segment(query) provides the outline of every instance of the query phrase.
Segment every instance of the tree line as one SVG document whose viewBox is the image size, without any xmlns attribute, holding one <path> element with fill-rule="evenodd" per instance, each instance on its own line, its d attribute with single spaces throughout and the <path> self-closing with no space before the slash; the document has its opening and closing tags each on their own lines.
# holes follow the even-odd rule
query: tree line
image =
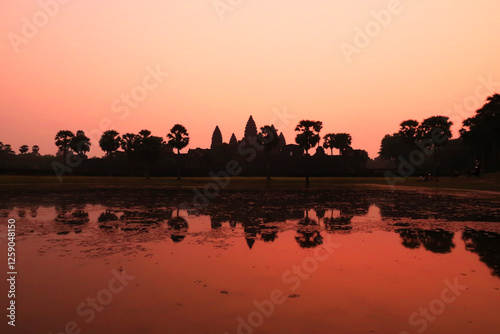
<svg viewBox="0 0 500 334">
<path fill-rule="evenodd" d="M 432 153 L 432 172 L 438 175 L 441 162 L 440 151 L 451 141 L 452 135 L 450 128 L 453 124 L 447 116 L 438 115 L 424 119 L 421 123 L 413 119 L 406 120 L 400 123 L 399 131 L 391 135 L 387 135 L 382 139 L 379 154 L 381 158 L 393 160 L 411 160 L 412 154 L 419 150 L 426 150 Z M 463 121 L 462 127 L 459 131 L 460 135 L 455 146 L 466 152 L 477 169 L 487 165 L 489 171 L 497 171 L 499 164 L 498 149 L 500 145 L 500 94 L 495 94 L 487 98 L 486 103 L 476 111 L 475 115 Z"/>
</svg>

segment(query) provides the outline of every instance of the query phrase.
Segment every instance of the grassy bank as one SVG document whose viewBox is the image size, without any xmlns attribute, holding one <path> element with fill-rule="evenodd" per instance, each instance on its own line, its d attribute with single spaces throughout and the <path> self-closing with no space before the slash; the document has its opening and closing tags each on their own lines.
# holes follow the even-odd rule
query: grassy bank
<svg viewBox="0 0 500 334">
<path fill-rule="evenodd" d="M 55 176 L 14 176 L 1 175 L 0 180 L 0 190 L 7 191 L 73 191 L 97 189 L 122 188 L 145 188 L 150 187 L 176 189 L 202 188 L 208 184 L 215 182 L 212 178 L 204 177 L 193 177 L 185 178 L 179 181 L 174 178 L 154 178 L 148 179 L 137 177 L 104 177 L 66 176 L 61 183 Z M 410 187 L 440 189 L 476 190 L 500 192 L 500 173 L 481 176 L 477 178 L 462 177 L 454 178 L 445 177 L 433 182 L 417 182 L 415 177 L 407 179 L 403 182 L 397 183 L 397 188 L 406 188 Z M 264 177 L 233 177 L 224 188 L 234 190 L 264 190 L 270 188 L 280 190 L 301 190 L 305 188 L 305 181 L 303 177 L 293 178 L 277 177 L 272 179 L 271 184 L 268 186 Z M 323 177 L 319 178 L 311 178 L 310 189 L 326 189 L 340 187 L 365 185 L 370 186 L 388 186 L 386 179 L 382 177 Z"/>
</svg>

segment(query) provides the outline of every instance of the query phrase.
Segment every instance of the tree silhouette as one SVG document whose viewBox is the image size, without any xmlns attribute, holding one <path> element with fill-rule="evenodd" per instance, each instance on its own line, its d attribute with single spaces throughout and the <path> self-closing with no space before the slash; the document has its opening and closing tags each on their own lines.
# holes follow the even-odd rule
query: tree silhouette
<svg viewBox="0 0 500 334">
<path fill-rule="evenodd" d="M 319 143 L 320 139 L 319 133 L 322 128 L 322 121 L 301 120 L 294 130 L 298 132 L 295 140 L 298 145 L 302 147 L 305 151 L 307 156 L 309 154 L 308 151 L 310 148 L 314 147 Z"/>
<path fill-rule="evenodd" d="M 32 154 L 36 156 L 40 155 L 39 154 L 39 147 L 38 145 L 34 145 L 33 147 L 32 145 Z"/>
<path fill-rule="evenodd" d="M 130 162 L 134 161 L 136 157 L 136 151 L 138 146 L 140 142 L 140 136 L 137 135 L 132 133 L 127 133 L 122 136 L 120 143 L 121 147 L 125 152 L 129 161 Z"/>
<path fill-rule="evenodd" d="M 414 145 L 416 140 L 420 139 L 420 135 L 421 135 L 419 127 L 419 122 L 415 120 L 405 120 L 407 121 L 403 121 L 400 125 L 400 129 L 398 133 L 404 138 L 405 138 L 410 145 Z"/>
<path fill-rule="evenodd" d="M 168 144 L 177 150 L 177 179 L 179 180 L 181 179 L 180 168 L 180 150 L 187 146 L 189 142 L 189 136 L 187 131 L 185 127 L 179 124 L 175 124 L 167 135 L 168 140 Z"/>
<path fill-rule="evenodd" d="M 180 154 L 180 150 L 187 146 L 189 142 L 189 136 L 185 127 L 179 124 L 175 124 L 167 135 L 168 140 L 168 144 L 172 146 L 173 148 L 177 149 L 177 153 Z"/>
<path fill-rule="evenodd" d="M 500 146 L 500 94 L 495 94 L 487 98 L 487 102 L 480 109 L 476 111 L 476 115 L 463 121 L 463 126 L 460 132 L 461 138 L 471 145 L 477 158 L 482 161 L 488 159 L 493 170 L 498 170 L 498 161 L 499 159 L 498 150 Z"/>
<path fill-rule="evenodd" d="M 433 116 L 424 120 L 420 125 L 418 130 L 419 134 L 418 133 L 419 138 L 424 139 L 433 140 L 433 145 L 437 148 L 445 145 L 448 140 L 452 135 L 450 128 L 453 123 L 445 116 Z M 434 139 L 439 135 L 443 136 L 442 141 L 438 142 Z"/>
<path fill-rule="evenodd" d="M 114 130 L 108 130 L 103 133 L 100 139 L 99 144 L 101 148 L 105 153 L 106 151 L 106 156 L 110 157 L 115 152 L 120 148 L 121 143 L 121 139 L 118 132 Z"/>
<path fill-rule="evenodd" d="M 399 156 L 404 154 L 407 150 L 407 143 L 405 138 L 399 133 L 396 133 L 392 135 L 385 135 L 381 142 L 381 146 L 379 152 L 379 156 L 385 159 L 390 159 L 396 160 Z"/>
<path fill-rule="evenodd" d="M 19 148 L 19 152 L 22 154 L 26 154 L 29 150 L 29 146 L 27 145 L 23 145 Z"/>
<path fill-rule="evenodd" d="M 55 139 L 55 144 L 59 149 L 59 150 L 62 154 L 64 161 L 66 161 L 67 156 L 72 140 L 75 136 L 72 131 L 66 130 L 61 130 L 56 134 Z"/>
<path fill-rule="evenodd" d="M 10 144 L 5 144 L 3 148 L 3 151 L 8 154 L 15 154 L 15 153 L 12 149 Z"/>
<path fill-rule="evenodd" d="M 141 137 L 146 138 L 150 136 L 151 135 L 151 131 L 147 130 L 148 129 L 144 129 L 140 131 L 139 134 Z"/>
<path fill-rule="evenodd" d="M 279 142 L 279 138 L 277 133 L 277 129 L 275 129 L 274 125 L 266 125 L 260 128 L 261 131 L 257 134 L 257 141 L 259 144 L 264 146 L 266 153 L 266 172 L 267 176 L 266 179 L 269 184 L 271 179 L 270 168 L 270 151 L 276 148 Z"/>
<path fill-rule="evenodd" d="M 418 137 L 426 142 L 423 143 L 428 147 L 434 146 L 433 157 L 434 155 L 434 165 L 435 173 L 438 174 L 439 170 L 438 152 L 440 148 L 445 145 L 452 136 L 450 128 L 453 123 L 445 116 L 433 116 L 426 119 L 420 124 Z"/>
<path fill-rule="evenodd" d="M 327 134 L 323 137 L 323 147 L 326 149 L 330 149 L 331 153 L 332 156 L 333 154 L 334 142 L 335 134 L 331 133 Z"/>
<path fill-rule="evenodd" d="M 309 156 L 308 150 L 313 147 L 314 147 L 319 143 L 320 139 L 319 133 L 322 128 L 322 121 L 302 120 L 298 123 L 295 129 L 298 133 L 295 139 L 296 143 L 304 149 L 306 153 L 306 156 Z M 309 171 L 306 165 L 306 188 L 310 187 L 309 186 Z"/>
<path fill-rule="evenodd" d="M 344 151 L 350 147 L 352 139 L 350 135 L 351 134 L 343 133 L 339 133 L 334 135 L 333 143 L 333 147 L 339 149 L 340 154 L 342 155 Z"/>
<path fill-rule="evenodd" d="M 146 136 L 142 136 L 139 140 L 139 144 L 137 148 L 137 154 L 140 159 L 146 166 L 145 174 L 146 178 L 150 178 L 150 171 L 151 165 L 155 164 L 159 159 L 163 150 L 165 142 L 162 137 L 152 136 L 148 134 Z M 142 130 L 141 133 L 145 134 Z"/>
<path fill-rule="evenodd" d="M 78 130 L 75 136 L 71 139 L 70 146 L 72 150 L 76 153 L 82 158 L 87 158 L 86 152 L 87 154 L 90 150 L 90 145 L 91 147 L 90 139 L 85 135 L 84 131 L 80 130 Z"/>
</svg>

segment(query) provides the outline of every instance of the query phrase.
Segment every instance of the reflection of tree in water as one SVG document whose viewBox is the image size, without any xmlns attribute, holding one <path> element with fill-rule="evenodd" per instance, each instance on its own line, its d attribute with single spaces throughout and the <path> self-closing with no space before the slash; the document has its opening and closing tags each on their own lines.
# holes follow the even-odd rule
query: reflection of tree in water
<svg viewBox="0 0 500 334">
<path fill-rule="evenodd" d="M 417 230 L 411 229 L 400 229 L 395 231 L 399 234 L 402 239 L 402 245 L 407 248 L 414 249 L 420 248 L 421 244 L 419 239 L 419 235 Z"/>
<path fill-rule="evenodd" d="M 276 226 L 262 224 L 259 226 L 260 230 L 261 239 L 265 242 L 273 242 L 278 238 L 278 234 L 279 228 Z"/>
<path fill-rule="evenodd" d="M 14 210 L 14 205 L 10 203 L 12 202 L 6 201 L 0 201 L 0 217 L 5 218 L 9 217 L 10 211 Z"/>
<path fill-rule="evenodd" d="M 231 216 L 226 213 L 223 213 L 219 211 L 215 214 L 210 215 L 211 227 L 213 229 L 217 229 L 222 227 L 222 223 L 230 220 Z"/>
<path fill-rule="evenodd" d="M 422 246 L 427 250 L 436 253 L 443 254 L 450 253 L 455 246 L 453 242 L 454 232 L 446 231 L 441 229 L 431 230 L 409 229 L 400 229 L 396 230 L 402 239 L 402 245 L 413 250 Z"/>
<path fill-rule="evenodd" d="M 87 224 L 89 221 L 88 213 L 84 209 L 85 205 L 79 205 L 69 206 L 63 201 L 61 205 L 55 207 L 56 209 L 57 215 L 55 219 L 56 224 L 56 228 L 57 234 L 68 234 L 71 232 L 80 233 L 83 229 L 83 225 Z"/>
<path fill-rule="evenodd" d="M 168 220 L 168 228 L 171 232 L 170 236 L 173 241 L 177 243 L 178 242 L 182 241 L 186 236 L 188 231 L 188 224 L 186 220 L 182 217 L 178 216 L 178 212 L 177 211 L 177 216 L 172 218 Z"/>
<path fill-rule="evenodd" d="M 33 206 L 31 207 L 30 208 L 30 216 L 33 218 L 37 217 L 37 214 L 38 206 Z"/>
<path fill-rule="evenodd" d="M 492 232 L 482 231 L 467 228 L 463 233 L 462 238 L 464 240 L 466 249 L 471 252 L 478 254 L 481 261 L 487 265 L 491 270 L 494 276 L 500 277 L 500 234 Z"/>
<path fill-rule="evenodd" d="M 322 244 L 323 242 L 323 238 L 320 233 L 321 228 L 317 221 L 308 217 L 308 210 L 305 210 L 305 216 L 299 222 L 299 226 L 297 230 L 297 235 L 295 239 L 301 248 L 312 248 Z"/>
<path fill-rule="evenodd" d="M 349 233 L 352 229 L 351 222 L 353 215 L 348 212 L 344 210 L 340 210 L 340 214 L 339 217 L 333 217 L 334 210 L 332 208 L 330 217 L 325 217 L 323 221 L 324 221 L 324 225 L 326 230 L 331 233 Z"/>
<path fill-rule="evenodd" d="M 18 217 L 21 218 L 25 218 L 27 215 L 27 208 L 29 209 L 29 215 L 33 218 L 37 217 L 37 214 L 38 206 L 30 206 L 32 207 L 27 206 L 29 207 L 23 208 L 19 208 L 17 212 Z"/>
<path fill-rule="evenodd" d="M 112 221 L 117 221 L 119 217 L 110 210 L 108 209 L 104 211 L 106 212 L 101 213 L 99 217 L 98 218 L 98 222 L 100 223 L 104 223 Z"/>
<path fill-rule="evenodd" d="M 141 207 L 136 208 L 131 208 L 118 211 L 107 209 L 98 217 L 99 227 L 100 229 L 109 230 L 120 230 L 126 232 L 137 232 L 146 233 L 155 228 L 158 228 L 162 222 L 171 218 L 173 210 L 160 207 L 159 208 Z"/>
</svg>

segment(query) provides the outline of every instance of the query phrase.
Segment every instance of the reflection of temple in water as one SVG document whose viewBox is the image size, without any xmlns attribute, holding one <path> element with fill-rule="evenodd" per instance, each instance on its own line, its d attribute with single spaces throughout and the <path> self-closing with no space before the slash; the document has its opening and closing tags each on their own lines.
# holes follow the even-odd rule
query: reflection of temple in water
<svg viewBox="0 0 500 334">
<path fill-rule="evenodd" d="M 408 196 L 430 210 L 403 212 L 411 203 L 403 203 L 405 199 L 385 193 L 384 197 L 369 196 L 364 192 L 348 197 L 343 189 L 333 192 L 316 192 L 304 194 L 292 194 L 285 192 L 256 193 L 252 192 L 222 193 L 206 207 L 194 209 L 186 205 L 192 197 L 184 197 L 184 203 L 176 197 L 165 197 L 155 192 L 145 198 L 138 196 L 123 205 L 123 200 L 104 202 L 97 212 L 88 206 L 88 200 L 62 198 L 56 205 L 42 207 L 55 209 L 55 216 L 51 218 L 49 231 L 58 234 L 80 233 L 88 228 L 101 239 L 111 243 L 135 243 L 167 239 L 177 243 L 185 241 L 191 229 L 189 217 L 200 217 L 204 231 L 223 230 L 230 231 L 231 235 L 243 237 L 249 249 L 255 249 L 261 243 L 271 243 L 278 240 L 282 233 L 289 232 L 293 243 L 302 248 L 313 248 L 322 244 L 326 234 L 346 234 L 380 228 L 395 232 L 400 236 L 402 245 L 408 249 L 422 249 L 439 254 L 450 254 L 456 246 L 453 241 L 456 232 L 443 229 L 426 229 L 410 227 L 411 218 L 433 217 L 438 206 L 433 202 L 436 198 L 414 194 Z M 468 251 L 478 254 L 480 260 L 486 264 L 496 276 L 500 276 L 500 259 L 499 255 L 500 234 L 468 228 L 461 235 Z M 0 216 L 18 215 L 23 220 L 39 220 L 39 206 L 34 202 L 20 206 L 10 206 L 0 203 Z M 391 223 L 394 217 L 410 217 L 409 223 L 399 222 L 398 226 Z M 450 216 L 451 212 L 446 211 L 444 217 L 448 219 L 467 216 Z M 167 207 L 150 204 L 155 202 L 170 203 Z M 217 238 L 226 233 L 211 233 L 210 238 Z M 42 209 L 41 214 L 44 220 L 50 210 Z M 474 213 L 477 206 L 470 206 L 469 213 Z M 180 215 L 178 207 L 186 207 Z M 196 225 L 194 231 L 199 232 L 200 226 Z M 33 233 L 34 229 L 26 233 Z"/>
</svg>

